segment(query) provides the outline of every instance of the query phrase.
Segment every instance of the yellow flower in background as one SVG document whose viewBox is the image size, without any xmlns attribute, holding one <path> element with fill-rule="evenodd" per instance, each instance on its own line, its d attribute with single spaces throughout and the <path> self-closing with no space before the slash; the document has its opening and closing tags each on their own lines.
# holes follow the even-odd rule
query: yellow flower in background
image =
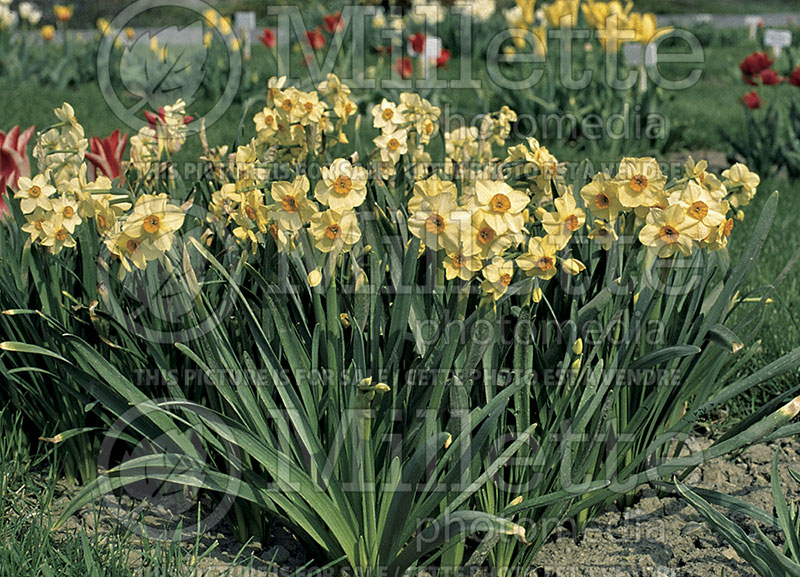
<svg viewBox="0 0 800 577">
<path fill-rule="evenodd" d="M 219 23 L 220 18 L 219 14 L 216 10 L 209 8 L 203 12 L 203 16 L 206 24 L 210 27 L 217 27 Z"/>
<path fill-rule="evenodd" d="M 97 19 L 96 24 L 98 31 L 105 35 L 111 32 L 109 20 L 101 17 Z"/>
<path fill-rule="evenodd" d="M 212 45 L 213 39 L 213 32 L 209 31 L 205 31 L 203 37 L 203 46 L 207 48 L 208 48 Z"/>
<path fill-rule="evenodd" d="M 346 159 L 336 159 L 330 166 L 322 168 L 322 180 L 315 186 L 315 198 L 321 203 L 340 213 L 353 209 L 363 204 L 366 197 L 366 190 L 368 175 L 367 170 L 362 167 L 354 166 Z"/>
<path fill-rule="evenodd" d="M 284 231 L 297 231 L 310 221 L 312 217 L 317 211 L 317 205 L 306 197 L 310 187 L 309 180 L 304 174 L 295 178 L 293 182 L 280 181 L 272 183 L 271 196 L 275 203 L 270 207 L 273 219 Z"/>
<path fill-rule="evenodd" d="M 549 26 L 553 28 L 573 27 L 577 24 L 580 0 L 556 0 L 550 4 L 542 7 L 543 14 Z"/>
<path fill-rule="evenodd" d="M 657 256 L 667 258 L 678 252 L 686 256 L 690 255 L 692 251 L 693 241 L 691 234 L 693 223 L 689 220 L 683 207 L 676 204 L 664 210 L 658 209 L 651 210 L 646 217 L 646 224 L 639 233 L 639 240 Z"/>
<path fill-rule="evenodd" d="M 557 212 L 551 212 L 545 213 L 542 217 L 542 224 L 549 237 L 561 248 L 565 247 L 575 232 L 585 224 L 586 218 L 585 212 L 577 206 L 576 200 L 572 194 L 568 194 L 553 201 Z"/>
<path fill-rule="evenodd" d="M 619 200 L 623 207 L 629 208 L 646 207 L 651 207 L 661 202 L 666 178 L 661 171 L 658 163 L 653 157 L 637 158 L 626 158 L 622 159 L 615 181 L 618 185 L 617 191 Z"/>
<path fill-rule="evenodd" d="M 131 238 L 143 238 L 158 250 L 165 252 L 171 248 L 173 233 L 182 227 L 185 217 L 184 212 L 177 206 L 170 204 L 167 194 L 155 195 L 144 194 L 137 200 L 132 212 L 128 217 L 123 230 Z"/>
<path fill-rule="evenodd" d="M 498 234 L 502 234 L 509 230 L 515 233 L 519 233 L 524 223 L 523 212 L 530 202 L 530 198 L 525 194 L 512 188 L 504 182 L 497 180 L 487 180 L 483 179 L 477 181 L 475 185 L 475 192 L 479 209 L 484 213 L 486 221 Z"/>
<path fill-rule="evenodd" d="M 129 40 L 130 41 L 134 40 L 136 33 L 134 28 L 132 27 L 127 27 L 124 29 L 124 33 L 128 41 Z"/>
<path fill-rule="evenodd" d="M 28 214 L 33 212 L 38 208 L 48 211 L 52 210 L 52 202 L 50 198 L 56 191 L 55 187 L 49 184 L 44 175 L 39 174 L 32 179 L 28 177 L 20 177 L 17 184 L 18 190 L 13 197 L 20 200 L 20 208 L 23 214 Z"/>
<path fill-rule="evenodd" d="M 219 20 L 218 26 L 221 34 L 225 36 L 229 36 L 233 32 L 230 19 L 226 17 L 220 17 Z"/>
<path fill-rule="evenodd" d="M 74 5 L 54 5 L 53 10 L 54 14 L 57 20 L 61 22 L 68 22 L 72 18 L 74 11 Z"/>
<path fill-rule="evenodd" d="M 340 213 L 333 210 L 328 210 L 314 215 L 311 220 L 311 230 L 315 243 L 315 247 L 323 253 L 336 252 L 348 252 L 361 238 L 361 232 L 358 226 L 356 215 L 353 211 L 347 211 Z"/>
<path fill-rule="evenodd" d="M 529 240 L 527 252 L 524 253 L 516 259 L 517 264 L 521 270 L 525 271 L 527 275 L 536 277 L 546 280 L 551 278 L 557 273 L 556 262 L 556 254 L 559 246 L 548 237 L 544 237 L 534 237 Z"/>
<path fill-rule="evenodd" d="M 422 241 L 428 247 L 432 250 L 437 251 L 443 248 L 452 251 L 458 251 L 461 243 L 470 239 L 470 213 L 459 206 L 455 198 L 446 192 L 433 197 L 427 197 L 422 200 L 410 216 L 408 222 L 408 227 L 411 233 Z"/>
<path fill-rule="evenodd" d="M 618 236 L 613 226 L 601 220 L 595 220 L 593 229 L 590 232 L 588 236 L 591 239 L 596 241 L 605 250 L 609 250 L 613 243 L 618 240 Z"/>
<path fill-rule="evenodd" d="M 514 273 L 514 261 L 506 261 L 500 257 L 495 257 L 483 270 L 483 274 L 484 280 L 481 285 L 481 289 L 485 295 L 490 296 L 496 301 L 504 295 L 512 282 Z"/>
<path fill-rule="evenodd" d="M 722 172 L 723 184 L 731 194 L 730 199 L 730 204 L 735 208 L 747 206 L 755 195 L 760 182 L 760 177 L 755 173 L 750 171 L 744 164 L 737 163 L 728 169 Z"/>
<path fill-rule="evenodd" d="M 535 20 L 535 0 L 516 0 L 516 3 L 520 10 L 521 16 L 521 20 L 526 24 L 531 25 Z"/>
<path fill-rule="evenodd" d="M 41 28 L 40 34 L 43 39 L 48 42 L 52 41 L 55 35 L 55 27 L 51 25 L 46 25 Z"/>
<path fill-rule="evenodd" d="M 602 172 L 595 175 L 590 183 L 586 185 L 581 189 L 580 194 L 585 203 L 586 207 L 590 210 L 592 215 L 601 219 L 612 222 L 616 219 L 622 210 L 617 193 L 618 183 L 611 178 L 608 174 Z"/>
</svg>

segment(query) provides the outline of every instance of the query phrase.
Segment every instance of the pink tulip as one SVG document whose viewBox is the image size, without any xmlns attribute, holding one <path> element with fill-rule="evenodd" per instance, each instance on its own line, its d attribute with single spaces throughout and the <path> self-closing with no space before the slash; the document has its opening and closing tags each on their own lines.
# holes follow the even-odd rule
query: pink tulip
<svg viewBox="0 0 800 577">
<path fill-rule="evenodd" d="M 115 130 L 112 134 L 104 139 L 96 137 L 91 137 L 90 142 L 91 152 L 86 152 L 86 159 L 90 162 L 89 169 L 89 175 L 90 179 L 95 180 L 98 175 L 103 175 L 113 180 L 117 178 L 124 180 L 124 173 L 122 167 L 122 158 L 128 143 L 128 135 L 120 135 L 119 130 Z"/>
<path fill-rule="evenodd" d="M 9 211 L 4 198 L 8 188 L 16 192 L 18 179 L 23 176 L 30 177 L 30 166 L 27 154 L 27 145 L 35 130 L 33 126 L 20 134 L 20 128 L 16 125 L 7 135 L 0 130 L 0 216 L 6 215 Z"/>
</svg>

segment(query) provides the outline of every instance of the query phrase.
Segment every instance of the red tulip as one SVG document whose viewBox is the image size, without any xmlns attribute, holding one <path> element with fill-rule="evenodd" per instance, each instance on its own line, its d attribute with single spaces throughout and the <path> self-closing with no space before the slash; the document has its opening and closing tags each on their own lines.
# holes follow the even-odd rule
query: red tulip
<svg viewBox="0 0 800 577">
<path fill-rule="evenodd" d="M 745 82 L 749 84 L 754 84 L 755 80 L 753 77 L 758 75 L 763 71 L 769 69 L 772 65 L 774 60 L 770 58 L 766 52 L 756 52 L 749 55 L 740 62 L 740 68 L 745 78 Z"/>
<path fill-rule="evenodd" d="M 784 80 L 774 70 L 770 69 L 765 70 L 761 71 L 760 76 L 762 84 L 767 85 L 775 85 L 780 84 Z"/>
<path fill-rule="evenodd" d="M 758 109 L 761 105 L 761 101 L 759 96 L 757 92 L 752 91 L 744 95 L 743 100 L 746 107 L 750 109 Z"/>
<path fill-rule="evenodd" d="M 274 48 L 276 45 L 276 37 L 274 31 L 270 28 L 264 28 L 261 39 L 262 43 L 268 48 Z"/>
<path fill-rule="evenodd" d="M 147 110 L 142 111 L 147 119 L 150 127 L 156 130 L 158 123 L 162 125 L 166 124 L 165 115 L 165 111 L 163 107 L 159 107 L 157 115 L 152 112 Z M 184 124 L 188 124 L 194 120 L 194 117 L 187 115 L 184 118 Z"/>
<path fill-rule="evenodd" d="M 128 134 L 120 136 L 119 130 L 115 130 L 112 134 L 104 139 L 96 137 L 91 137 L 90 142 L 91 152 L 86 151 L 86 158 L 89 162 L 89 176 L 91 180 L 95 180 L 98 175 L 103 175 L 113 180 L 120 177 L 122 183 L 124 180 L 124 173 L 122 167 L 122 158 L 128 143 Z"/>
<path fill-rule="evenodd" d="M 451 51 L 443 48 L 440 53 L 436 60 L 436 68 L 446 68 L 449 61 L 451 57 Z"/>
<path fill-rule="evenodd" d="M 386 46 L 382 46 L 382 45 L 376 47 L 376 52 L 381 55 L 386 54 L 392 54 L 393 50 L 393 46 L 390 45 Z"/>
<path fill-rule="evenodd" d="M 18 180 L 20 176 L 30 177 L 30 166 L 27 154 L 27 145 L 35 131 L 33 126 L 20 134 L 20 127 L 16 126 L 7 134 L 0 130 L 0 217 L 9 212 L 4 198 L 8 188 L 16 192 Z"/>
<path fill-rule="evenodd" d="M 321 31 L 317 27 L 317 29 L 306 32 L 306 40 L 310 47 L 314 50 L 318 50 L 324 47 L 326 43 L 325 38 Z"/>
<path fill-rule="evenodd" d="M 413 66 L 410 57 L 405 57 L 398 60 L 396 64 L 396 69 L 398 73 L 403 79 L 407 79 L 413 77 Z"/>
<path fill-rule="evenodd" d="M 343 29 L 344 27 L 344 23 L 341 17 L 341 12 L 336 12 L 338 13 L 331 14 L 324 17 L 324 25 L 325 29 L 328 33 L 332 34 Z"/>
<path fill-rule="evenodd" d="M 793 85 L 796 86 L 800 87 L 800 66 L 798 66 L 791 74 L 788 79 L 788 82 Z"/>
<path fill-rule="evenodd" d="M 424 52 L 425 42 L 426 38 L 425 35 L 418 33 L 413 34 L 409 39 L 413 52 L 417 54 L 421 54 Z"/>
</svg>

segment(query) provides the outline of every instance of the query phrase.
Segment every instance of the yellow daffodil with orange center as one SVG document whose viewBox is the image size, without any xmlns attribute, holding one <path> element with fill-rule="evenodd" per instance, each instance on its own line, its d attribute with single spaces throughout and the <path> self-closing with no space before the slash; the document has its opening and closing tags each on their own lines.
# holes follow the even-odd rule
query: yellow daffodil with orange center
<svg viewBox="0 0 800 577">
<path fill-rule="evenodd" d="M 662 173 L 658 164 L 653 158 L 622 158 L 617 176 L 615 180 L 618 185 L 617 192 L 620 204 L 626 208 L 649 207 L 658 204 L 661 199 L 666 179 Z"/>
<path fill-rule="evenodd" d="M 422 199 L 414 213 L 409 216 L 408 227 L 411 233 L 418 238 L 428 247 L 432 250 L 437 251 L 443 248 L 450 251 L 457 251 L 462 242 L 469 240 L 470 234 L 470 217 L 469 212 L 459 207 L 454 197 L 447 193 L 443 193 L 433 197 Z"/>
<path fill-rule="evenodd" d="M 396 104 L 384 98 L 381 102 L 373 107 L 371 112 L 373 117 L 373 127 L 381 130 L 384 132 L 392 132 L 398 127 L 404 125 L 407 121 L 405 116 Z"/>
<path fill-rule="evenodd" d="M 486 221 L 498 234 L 504 234 L 507 230 L 516 233 L 521 232 L 524 221 L 523 212 L 527 207 L 530 201 L 529 196 L 512 188 L 507 184 L 498 180 L 479 179 L 475 184 L 475 193 L 479 209 L 483 214 Z"/>
<path fill-rule="evenodd" d="M 20 208 L 23 214 L 27 214 L 32 213 L 37 207 L 49 212 L 52 208 L 52 202 L 50 198 L 56 191 L 55 187 L 49 184 L 44 175 L 39 174 L 32 179 L 28 177 L 19 177 L 17 184 L 18 189 L 13 198 L 20 200 Z"/>
<path fill-rule="evenodd" d="M 617 196 L 617 191 L 618 185 L 607 173 L 597 173 L 590 182 L 581 189 L 580 194 L 584 201 L 587 208 L 591 211 L 592 215 L 600 219 L 610 222 L 615 221 L 622 209 L 622 207 Z"/>
<path fill-rule="evenodd" d="M 647 214 L 646 223 L 639 234 L 639 240 L 657 256 L 664 258 L 672 257 L 677 251 L 686 256 L 691 255 L 693 244 L 691 230 L 695 225 L 687 215 L 685 208 L 679 205 L 673 205 L 664 210 L 656 209 L 652 210 Z"/>
<path fill-rule="evenodd" d="M 77 211 L 78 207 L 75 201 L 66 197 L 62 197 L 52 201 L 52 209 L 55 213 L 60 215 L 62 219 L 62 223 L 64 227 L 70 234 L 74 233 L 76 227 L 81 224 L 82 221 Z"/>
<path fill-rule="evenodd" d="M 456 278 L 467 281 L 473 278 L 477 272 L 481 270 L 482 265 L 482 261 L 478 247 L 472 242 L 461 243 L 458 251 L 447 251 L 447 256 L 443 263 L 447 280 L 452 280 Z"/>
<path fill-rule="evenodd" d="M 752 172 L 743 164 L 737 163 L 728 169 L 722 172 L 723 184 L 730 193 L 729 203 L 735 208 L 747 206 L 755 195 L 760 182 L 760 178 L 756 173 Z"/>
<path fill-rule="evenodd" d="M 618 240 L 618 236 L 613 226 L 601 220 L 595 220 L 593 229 L 588 235 L 590 239 L 594 240 L 605 250 L 609 250 L 615 241 Z"/>
<path fill-rule="evenodd" d="M 669 200 L 671 204 L 677 204 L 686 210 L 688 222 L 692 224 L 690 233 L 695 240 L 701 240 L 707 237 L 711 230 L 722 224 L 729 209 L 727 202 L 714 200 L 709 191 L 690 179 L 682 191 L 677 191 L 671 195 Z"/>
<path fill-rule="evenodd" d="M 458 192 L 456 186 L 453 182 L 440 179 L 436 174 L 427 179 L 417 181 L 414 186 L 412 197 L 408 203 L 409 213 L 413 214 L 419 210 L 423 201 L 437 196 L 441 194 L 448 194 L 455 203 Z"/>
<path fill-rule="evenodd" d="M 542 224 L 552 241 L 562 248 L 568 243 L 575 231 L 581 228 L 585 223 L 586 217 L 585 213 L 582 209 L 577 207 L 576 200 L 572 194 L 568 193 L 566 195 L 556 199 L 554 203 L 557 212 L 551 212 L 545 213 L 542 217 Z"/>
<path fill-rule="evenodd" d="M 311 221 L 311 230 L 314 240 L 315 247 L 323 253 L 335 252 L 337 253 L 349 251 L 361 238 L 361 234 L 355 213 L 351 210 L 340 214 L 332 209 L 313 215 Z"/>
<path fill-rule="evenodd" d="M 271 193 L 272 199 L 276 202 L 270 208 L 272 212 L 272 218 L 283 230 L 292 232 L 297 231 L 310 221 L 311 217 L 317 212 L 317 205 L 306 196 L 310 188 L 309 179 L 304 175 L 300 175 L 291 182 L 279 181 L 272 184 Z"/>
<path fill-rule="evenodd" d="M 483 270 L 483 275 L 484 279 L 481 284 L 481 288 L 484 294 L 492 297 L 494 301 L 499 300 L 507 291 L 512 282 L 514 273 L 514 261 L 506 261 L 500 257 L 495 257 Z"/>
<path fill-rule="evenodd" d="M 329 207 L 334 211 L 342 213 L 353 209 L 363 204 L 366 197 L 366 190 L 368 173 L 363 167 L 355 166 L 345 159 L 336 159 L 329 167 L 322 167 L 322 180 L 315 186 L 315 198 L 321 203 Z"/>
<path fill-rule="evenodd" d="M 390 132 L 385 132 L 373 140 L 380 152 L 381 159 L 384 163 L 388 163 L 392 166 L 396 165 L 399 161 L 401 156 L 408 152 L 408 148 L 407 139 L 408 135 L 406 130 L 402 129 L 398 129 Z"/>
<path fill-rule="evenodd" d="M 74 11 L 74 6 L 70 5 L 54 5 L 53 10 L 54 14 L 56 18 L 59 22 L 68 22 L 72 18 Z"/>
<path fill-rule="evenodd" d="M 74 238 L 64 225 L 63 219 L 58 213 L 52 213 L 51 217 L 42 223 L 42 235 L 41 244 L 50 248 L 53 254 L 59 254 L 63 248 L 74 248 L 77 244 Z"/>
<path fill-rule="evenodd" d="M 39 208 L 29 214 L 25 214 L 26 224 L 21 227 L 22 231 L 30 235 L 31 242 L 35 242 L 38 240 L 43 239 L 45 235 L 44 233 L 43 224 L 47 219 L 49 215 L 43 210 Z"/>
<path fill-rule="evenodd" d="M 521 270 L 525 271 L 528 276 L 533 276 L 545 280 L 552 278 L 557 273 L 556 262 L 556 254 L 559 249 L 558 243 L 548 236 L 543 237 L 533 237 L 528 241 L 528 250 L 516 259 L 517 264 Z"/>
<path fill-rule="evenodd" d="M 159 251 L 166 252 L 171 247 L 174 233 L 183 226 L 185 216 L 183 211 L 177 206 L 169 204 L 167 194 L 159 195 L 142 195 L 137 201 L 125 224 L 124 233 L 131 238 L 136 239 L 144 237 Z"/>
</svg>

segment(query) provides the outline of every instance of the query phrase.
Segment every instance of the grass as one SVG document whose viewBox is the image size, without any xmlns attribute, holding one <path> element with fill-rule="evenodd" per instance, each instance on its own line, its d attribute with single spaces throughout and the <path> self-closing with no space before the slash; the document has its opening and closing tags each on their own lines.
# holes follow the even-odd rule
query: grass
<svg viewBox="0 0 800 577">
<path fill-rule="evenodd" d="M 12 418 L 8 411 L 0 411 L 0 577 L 162 577 L 188 577 L 198 575 L 198 566 L 215 547 L 203 547 L 198 540 L 185 546 L 179 539 L 167 542 L 153 541 L 136 536 L 130 531 L 90 531 L 82 525 L 52 532 L 50 527 L 64 501 L 58 494 L 64 489 L 58 483 L 58 458 L 56 449 L 51 445 L 32 448 L 27 445 L 18 417 Z M 221 577 L 227 574 L 227 570 L 214 573 Z M 95 520 L 100 518 L 100 512 L 94 509 Z"/>
<path fill-rule="evenodd" d="M 797 7 L 788 5 L 784 0 L 761 0 L 755 1 L 739 0 L 635 0 L 635 6 L 637 10 L 654 12 L 660 14 L 686 14 L 699 13 L 722 14 L 753 14 L 783 12 L 790 11 Z"/>
</svg>

